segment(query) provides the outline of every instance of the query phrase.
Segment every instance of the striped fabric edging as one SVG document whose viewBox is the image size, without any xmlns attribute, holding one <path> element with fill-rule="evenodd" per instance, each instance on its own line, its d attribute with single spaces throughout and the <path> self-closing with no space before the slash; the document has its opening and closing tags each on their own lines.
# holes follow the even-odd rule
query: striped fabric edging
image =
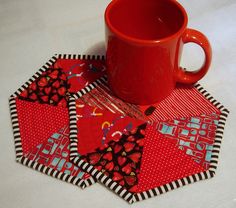
<svg viewBox="0 0 236 208">
<path fill-rule="evenodd" d="M 70 136 L 69 134 L 70 142 L 70 157 L 71 161 L 74 157 L 78 156 L 78 148 L 77 131 L 77 124 L 76 107 L 76 99 L 73 97 L 69 97 L 69 110 L 70 130 Z"/>
<path fill-rule="evenodd" d="M 91 91 L 99 85 L 104 84 L 108 83 L 107 82 L 107 77 L 106 75 L 102 77 L 101 77 L 93 82 L 89 84 L 85 87 L 76 93 L 72 95 L 75 99 L 79 99 L 80 98 Z"/>
<path fill-rule="evenodd" d="M 208 100 L 217 108 L 219 109 L 221 113 L 216 132 L 214 145 L 213 146 L 212 154 L 210 163 L 209 170 L 210 171 L 215 175 L 215 174 L 217 167 L 219 156 L 221 145 L 223 137 L 224 130 L 227 118 L 229 114 L 230 113 L 228 109 L 227 109 L 219 102 L 213 98 L 210 93 L 205 90 L 198 82 L 196 85 L 195 83 L 195 88 Z"/>
<path fill-rule="evenodd" d="M 76 99 L 73 97 L 69 97 L 69 109 L 70 131 L 69 137 L 70 139 L 70 161 L 74 162 L 73 161 L 73 159 L 79 157 L 78 151 L 78 147 L 77 130 L 77 125 L 76 108 Z M 85 179 L 85 184 L 88 186 L 96 182 L 96 181 L 97 180 L 92 177 L 91 177 L 86 180 Z"/>
<path fill-rule="evenodd" d="M 86 186 L 87 187 L 84 180 L 77 177 L 73 176 L 67 174 L 54 169 L 44 165 L 31 160 L 23 156 L 16 162 L 18 162 L 26 166 L 38 171 L 47 175 L 61 180 L 72 184 L 81 187 L 83 190 Z"/>
<path fill-rule="evenodd" d="M 214 176 L 214 175 L 210 170 L 202 172 L 173 181 L 169 183 L 143 192 L 137 193 L 132 193 L 125 189 L 120 185 L 116 182 L 112 180 L 112 179 L 101 172 L 88 163 L 78 157 L 78 156 L 73 158 L 73 163 L 75 164 L 83 170 L 89 173 L 90 174 L 103 184 L 109 188 L 122 198 L 131 204 L 135 202 L 140 201 L 156 196 L 166 193 L 170 191 L 201 180 L 208 179 Z"/>
<path fill-rule="evenodd" d="M 57 58 L 60 59 L 74 59 L 89 60 L 105 60 L 105 56 L 103 55 L 89 55 L 73 54 L 56 54 Z"/>
<path fill-rule="evenodd" d="M 127 201 L 131 204 L 134 202 L 133 199 L 133 193 L 131 193 L 116 182 L 112 180 L 112 179 L 101 172 L 99 171 L 91 165 L 83 160 L 79 158 L 79 156 L 72 158 L 72 162 L 83 170 L 90 174 L 107 187 L 109 188 L 122 198 Z"/>
<path fill-rule="evenodd" d="M 71 148 L 72 152 L 71 153 L 71 158 L 72 162 L 85 171 L 90 174 L 99 181 L 129 203 L 131 204 L 135 202 L 140 201 L 169 192 L 170 191 L 184 186 L 199 181 L 207 179 L 214 177 L 218 162 L 219 155 L 221 143 L 223 137 L 223 133 L 226 121 L 229 111 L 221 104 L 214 99 L 200 84 L 196 84 L 195 88 L 208 100 L 218 109 L 219 109 L 221 113 L 218 125 L 216 132 L 215 141 L 213 146 L 212 155 L 209 168 L 207 171 L 202 172 L 198 173 L 176 180 L 164 185 L 143 192 L 137 193 L 132 193 L 125 189 L 120 185 L 85 161 L 81 159 L 78 154 L 77 147 L 77 134 L 76 117 L 76 113 L 75 98 L 71 98 L 69 107 L 71 112 L 70 111 L 71 132 L 70 136 L 72 145 Z"/>
<path fill-rule="evenodd" d="M 22 145 L 21 140 L 19 124 L 18 119 L 16 104 L 15 97 L 10 97 L 9 99 L 9 103 L 11 119 L 13 131 L 14 140 L 15 148 L 16 157 L 16 161 L 20 161 L 19 160 L 23 155 Z"/>
<path fill-rule="evenodd" d="M 208 170 L 203 172 L 202 172 L 176 180 L 164 185 L 139 193 L 133 195 L 133 202 L 141 201 L 149 198 L 163 194 L 175 189 L 191 184 L 198 181 L 208 179 L 213 177 L 213 174 Z"/>
</svg>

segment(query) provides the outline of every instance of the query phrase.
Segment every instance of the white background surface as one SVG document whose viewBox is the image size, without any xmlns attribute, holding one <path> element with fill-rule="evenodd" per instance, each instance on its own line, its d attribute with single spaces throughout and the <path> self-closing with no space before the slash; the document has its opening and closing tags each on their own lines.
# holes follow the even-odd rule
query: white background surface
<svg viewBox="0 0 236 208">
<path fill-rule="evenodd" d="M 166 208 L 173 207 L 177 208 L 182 207 L 201 208 L 205 207 L 212 208 L 236 208 L 236 89 L 236 4 L 236 0 L 181 0 L 189 15 L 189 27 L 195 28 L 206 34 L 212 43 L 213 51 L 213 62 L 209 73 L 201 82 L 209 91 L 231 111 L 226 127 L 224 137 L 217 174 L 213 179 L 196 183 L 160 196 L 130 205 L 120 198 L 99 184 L 94 185 L 84 190 L 27 168 L 15 162 L 14 146 L 8 104 L 8 97 L 47 61 L 54 53 L 97 54 L 104 54 L 104 28 L 103 17 L 104 9 L 110 0 L 37 0 L 0 0 L 0 207 L 9 208 L 65 207 L 69 208 L 88 207 L 103 207 L 157 207 Z M 186 67 L 198 68 L 203 59 L 201 50 L 197 47 L 189 46 L 185 48 L 182 62 Z"/>
</svg>

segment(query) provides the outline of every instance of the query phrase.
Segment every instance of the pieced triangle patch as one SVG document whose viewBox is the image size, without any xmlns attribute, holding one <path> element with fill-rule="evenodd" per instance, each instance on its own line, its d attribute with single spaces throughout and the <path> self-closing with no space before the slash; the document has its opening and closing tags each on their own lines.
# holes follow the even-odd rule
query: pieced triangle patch
<svg viewBox="0 0 236 208">
<path fill-rule="evenodd" d="M 63 107 L 57 106 L 57 107 L 45 104 L 41 104 L 32 102 L 24 101 L 16 98 L 16 105 L 19 124 L 20 128 L 20 132 L 22 144 L 23 153 L 26 153 L 39 144 L 42 143 L 50 137 L 54 133 L 61 129 L 64 126 L 68 124 L 69 120 L 68 109 Z"/>
<path fill-rule="evenodd" d="M 69 175 L 72 176 L 80 178 L 85 179 L 89 177 L 89 175 L 82 171 L 76 166 L 70 162 L 69 157 L 70 152 L 69 149 L 69 128 L 70 127 L 66 126 L 62 128 L 57 132 L 53 133 L 50 137 L 43 141 L 43 143 L 40 143 L 29 151 L 25 156 L 26 157 L 31 160 L 44 165 L 53 169 Z"/>
<path fill-rule="evenodd" d="M 101 109 L 77 102 L 76 106 L 77 116 L 78 138 L 78 154 L 85 154 L 94 151 L 97 147 L 102 147 L 112 140 L 116 140 L 120 139 L 122 134 L 128 131 L 132 131 L 134 129 L 139 125 L 143 123 L 142 121 L 131 118 L 129 116 L 125 116 L 121 114 L 113 113 L 105 109 Z"/>
<path fill-rule="evenodd" d="M 65 73 L 60 69 L 57 69 L 51 68 L 46 71 L 42 73 L 40 77 L 30 84 L 19 96 L 20 99 L 28 101 L 33 102 L 44 104 L 47 104 L 55 106 L 67 107 L 67 99 L 66 95 L 68 94 L 68 90 L 70 86 L 67 81 L 67 77 Z"/>
<path fill-rule="evenodd" d="M 206 169 L 210 168 L 209 167 L 212 153 L 213 146 L 215 141 L 216 130 L 219 122 L 220 117 L 219 113 L 213 113 L 206 115 L 194 116 L 185 118 L 181 118 L 168 121 L 157 121 L 154 126 L 157 131 L 164 135 L 162 136 L 168 139 L 175 143 L 176 147 L 184 152 L 188 155 L 197 163 Z"/>
<path fill-rule="evenodd" d="M 138 185 L 137 192 L 142 192 L 157 187 L 167 184 L 172 181 L 174 181 L 185 177 L 191 175 L 204 171 L 204 168 L 192 160 L 190 156 L 187 155 L 182 151 L 178 149 L 173 141 L 168 139 L 162 134 L 158 132 L 152 127 L 148 126 L 146 130 L 142 160 L 140 173 L 138 177 Z"/>
<path fill-rule="evenodd" d="M 81 159 L 83 159 L 92 165 L 98 170 L 102 172 L 109 177 L 131 192 L 135 192 L 137 188 L 138 180 L 138 176 L 140 168 L 142 154 L 145 134 L 145 129 L 147 124 L 143 124 L 136 129 L 129 133 L 125 134 L 118 140 L 108 142 L 104 147 L 98 148 L 94 152 L 81 156 Z"/>
<path fill-rule="evenodd" d="M 105 62 L 100 60 L 94 60 L 74 59 L 58 59 L 56 63 L 55 62 L 54 67 L 58 68 L 62 68 L 64 73 L 66 74 L 70 87 L 69 92 L 74 93 L 75 93 L 82 89 L 89 84 L 93 82 L 105 74 Z"/>
</svg>

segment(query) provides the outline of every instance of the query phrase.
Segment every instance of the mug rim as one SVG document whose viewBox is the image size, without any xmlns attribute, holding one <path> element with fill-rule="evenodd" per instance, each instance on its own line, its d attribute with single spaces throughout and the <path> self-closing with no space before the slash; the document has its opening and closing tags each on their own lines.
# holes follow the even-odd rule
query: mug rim
<svg viewBox="0 0 236 208">
<path fill-rule="evenodd" d="M 105 16 L 105 22 L 106 24 L 112 32 L 122 39 L 126 41 L 131 42 L 135 44 L 146 44 L 151 45 L 159 43 L 168 41 L 181 34 L 185 32 L 184 31 L 187 27 L 188 21 L 188 17 L 186 12 L 183 6 L 176 0 L 171 0 L 172 3 L 176 5 L 183 15 L 184 17 L 184 21 L 182 25 L 178 31 L 166 37 L 158 39 L 148 40 L 136 38 L 133 37 L 125 34 L 121 32 L 113 26 L 110 20 L 109 16 L 109 12 L 111 9 L 116 3 L 117 2 L 121 0 L 112 0 L 106 8 L 104 18 Z"/>
</svg>

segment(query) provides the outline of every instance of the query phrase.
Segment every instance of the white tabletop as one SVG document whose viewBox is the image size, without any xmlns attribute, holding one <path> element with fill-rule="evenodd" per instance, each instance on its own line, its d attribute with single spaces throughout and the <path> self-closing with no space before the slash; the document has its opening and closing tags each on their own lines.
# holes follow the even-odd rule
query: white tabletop
<svg viewBox="0 0 236 208">
<path fill-rule="evenodd" d="M 230 0 L 181 0 L 189 15 L 189 27 L 197 29 L 206 34 L 212 43 L 213 51 L 213 62 L 209 73 L 201 82 L 209 91 L 231 111 L 226 127 L 221 151 L 220 160 L 216 176 L 212 179 L 196 183 L 160 196 L 130 205 L 98 183 L 82 191 L 77 187 L 41 174 L 15 162 L 15 156 L 13 138 L 8 105 L 8 97 L 37 70 L 50 57 L 55 53 L 94 54 L 104 54 L 104 28 L 103 17 L 104 9 L 110 0 L 69 0 L 65 1 L 59 0 L 0 0 L 0 113 L 0 207 L 9 208 L 47 207 L 54 208 L 65 207 L 69 208 L 88 207 L 104 208 L 109 207 L 155 207 L 167 208 L 171 207 L 212 208 L 231 208 L 236 207 L 236 98 L 236 45 L 236 0 Z M 203 59 L 201 50 L 197 46 L 189 45 L 185 47 L 182 61 L 184 66 L 197 69 Z"/>
</svg>

